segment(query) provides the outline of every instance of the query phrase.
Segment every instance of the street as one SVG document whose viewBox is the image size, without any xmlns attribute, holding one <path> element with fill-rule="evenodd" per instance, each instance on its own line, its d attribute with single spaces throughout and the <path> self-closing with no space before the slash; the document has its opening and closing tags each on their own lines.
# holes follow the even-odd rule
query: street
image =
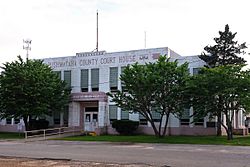
<svg viewBox="0 0 250 167">
<path fill-rule="evenodd" d="M 244 146 L 240 146 L 196 145 L 186 145 L 152 144 L 143 144 L 121 143 L 97 142 L 81 142 L 59 141 L 50 140 L 46 141 L 37 141 L 33 142 L 15 141 L 0 141 L 0 156 L 4 156 L 34 158 L 63 159 L 90 162 L 118 163 L 121 164 L 138 164 L 143 165 L 181 167 L 250 167 L 250 147 Z"/>
</svg>

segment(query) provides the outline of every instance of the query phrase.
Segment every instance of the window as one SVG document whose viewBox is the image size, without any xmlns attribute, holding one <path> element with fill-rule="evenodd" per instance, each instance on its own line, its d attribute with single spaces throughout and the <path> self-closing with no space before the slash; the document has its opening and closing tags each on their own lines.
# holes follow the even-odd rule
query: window
<svg viewBox="0 0 250 167">
<path fill-rule="evenodd" d="M 195 121 L 195 125 L 202 126 L 204 125 L 204 118 L 200 118 L 202 119 L 197 119 L 199 120 Z"/>
<path fill-rule="evenodd" d="M 61 79 L 61 71 L 52 71 L 59 77 L 57 78 Z"/>
<path fill-rule="evenodd" d="M 147 121 L 145 117 L 141 114 L 139 114 L 139 121 L 140 125 L 147 125 Z"/>
<path fill-rule="evenodd" d="M 81 91 L 84 92 L 88 92 L 88 77 L 89 77 L 88 73 L 88 69 L 82 69 L 81 72 Z"/>
<path fill-rule="evenodd" d="M 91 69 L 91 87 L 92 91 L 99 91 L 99 69 Z"/>
<path fill-rule="evenodd" d="M 190 119 L 190 112 L 189 108 L 188 108 L 184 109 L 184 110 L 180 119 L 180 124 L 183 125 L 189 125 Z"/>
<path fill-rule="evenodd" d="M 116 92 L 118 89 L 118 67 L 110 67 L 110 75 L 109 79 L 110 89 L 111 92 Z"/>
<path fill-rule="evenodd" d="M 93 114 L 93 122 L 98 122 L 98 114 Z"/>
<path fill-rule="evenodd" d="M 193 75 L 196 75 L 200 73 L 198 72 L 202 69 L 200 68 L 193 68 Z"/>
<path fill-rule="evenodd" d="M 85 110 L 85 112 L 98 112 L 98 107 L 86 107 Z"/>
<path fill-rule="evenodd" d="M 59 125 L 60 123 L 60 113 L 58 112 L 54 112 L 53 115 L 53 120 L 55 125 Z"/>
<path fill-rule="evenodd" d="M 19 118 L 15 118 L 14 121 L 15 125 L 16 124 L 20 123 L 20 119 Z"/>
<path fill-rule="evenodd" d="M 68 121 L 69 117 L 68 116 L 69 106 L 68 105 L 64 107 L 63 116 L 63 124 L 64 126 L 68 126 Z"/>
<path fill-rule="evenodd" d="M 216 122 L 206 122 L 207 127 L 216 127 L 217 126 Z"/>
<path fill-rule="evenodd" d="M 64 80 L 67 84 L 68 87 L 71 88 L 71 71 L 64 71 Z"/>
<path fill-rule="evenodd" d="M 153 111 L 152 112 L 152 117 L 154 122 L 160 122 L 161 114 L 159 112 Z"/>
<path fill-rule="evenodd" d="M 152 111 L 151 115 L 152 113 L 152 118 L 154 122 L 160 122 L 161 116 L 159 109 L 158 109 L 155 107 L 152 108 Z"/>
<path fill-rule="evenodd" d="M 121 120 L 129 120 L 129 111 L 121 110 Z"/>
<path fill-rule="evenodd" d="M 121 84 L 121 88 L 123 91 L 127 91 L 125 87 L 125 85 L 122 81 Z M 126 67 L 124 66 L 125 67 L 121 67 L 121 74 L 123 74 L 123 72 Z"/>
<path fill-rule="evenodd" d="M 109 105 L 109 118 L 111 123 L 115 120 L 117 120 L 117 106 L 113 105 Z"/>
<path fill-rule="evenodd" d="M 6 118 L 6 124 L 12 124 L 12 118 Z"/>
</svg>

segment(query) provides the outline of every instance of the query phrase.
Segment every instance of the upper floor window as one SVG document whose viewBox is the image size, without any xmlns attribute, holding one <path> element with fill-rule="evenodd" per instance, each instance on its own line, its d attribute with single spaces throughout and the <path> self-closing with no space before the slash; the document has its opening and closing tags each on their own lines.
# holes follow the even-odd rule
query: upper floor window
<svg viewBox="0 0 250 167">
<path fill-rule="evenodd" d="M 193 75 L 196 75 L 200 73 L 198 72 L 202 69 L 200 68 L 193 68 Z"/>
<path fill-rule="evenodd" d="M 122 81 L 121 84 L 121 88 L 123 91 L 127 91 L 125 87 L 125 85 Z M 127 66 L 123 66 L 122 68 L 121 66 L 121 74 L 123 74 L 123 72 L 126 67 Z"/>
<path fill-rule="evenodd" d="M 94 91 L 99 91 L 99 69 L 97 68 L 95 69 L 91 69 L 91 90 Z"/>
<path fill-rule="evenodd" d="M 53 73 L 54 73 L 59 77 L 57 78 L 61 79 L 61 71 L 53 71 Z"/>
<path fill-rule="evenodd" d="M 110 76 L 109 74 L 110 78 L 109 76 L 110 91 L 113 92 L 117 91 L 118 89 L 118 67 L 110 67 Z"/>
<path fill-rule="evenodd" d="M 89 77 L 88 73 L 88 69 L 82 69 L 81 72 L 81 91 L 84 92 L 88 92 L 88 80 L 89 82 L 88 77 Z"/>
<path fill-rule="evenodd" d="M 67 84 L 68 87 L 71 87 L 71 71 L 64 71 L 64 80 Z"/>
</svg>

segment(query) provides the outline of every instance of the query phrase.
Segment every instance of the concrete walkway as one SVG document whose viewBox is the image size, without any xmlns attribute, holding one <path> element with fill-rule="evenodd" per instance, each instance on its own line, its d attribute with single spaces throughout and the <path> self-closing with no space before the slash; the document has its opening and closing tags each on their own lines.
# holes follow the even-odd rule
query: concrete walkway
<svg viewBox="0 0 250 167">
<path fill-rule="evenodd" d="M 26 142 L 22 141 L 4 141 L 0 142 L 0 156 L 13 156 L 17 157 L 40 158 L 65 159 L 70 159 L 79 161 L 102 162 L 126 164 L 134 163 L 141 164 L 149 164 L 154 166 L 193 167 L 250 167 L 250 147 L 232 146 L 192 145 L 180 145 L 158 144 L 140 144 L 120 143 L 98 142 L 80 142 L 58 141 L 48 140 L 50 141 L 44 141 Z"/>
</svg>

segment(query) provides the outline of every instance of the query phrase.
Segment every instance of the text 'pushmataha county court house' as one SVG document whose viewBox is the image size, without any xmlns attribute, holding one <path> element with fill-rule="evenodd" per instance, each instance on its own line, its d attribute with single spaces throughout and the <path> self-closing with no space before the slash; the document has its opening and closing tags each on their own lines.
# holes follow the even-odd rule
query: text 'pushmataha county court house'
<svg viewBox="0 0 250 167">
<path fill-rule="evenodd" d="M 191 75 L 197 74 L 200 68 L 204 66 L 205 63 L 196 56 L 181 56 L 170 49 L 166 47 L 162 48 L 146 49 L 117 52 L 108 53 L 104 51 L 98 52 L 88 52 L 78 53 L 74 56 L 51 58 L 45 58 L 44 63 L 49 65 L 60 77 L 61 79 L 66 81 L 71 88 L 71 100 L 67 108 L 64 112 L 60 113 L 55 112 L 52 117 L 47 117 L 50 126 L 53 127 L 67 126 L 72 127 L 79 127 L 86 131 L 94 131 L 98 134 L 106 133 L 113 134 L 117 132 L 111 126 L 112 121 L 117 120 L 130 120 L 139 121 L 140 125 L 137 131 L 138 133 L 153 134 L 153 131 L 148 121 L 138 113 L 130 113 L 116 106 L 112 99 L 105 94 L 108 92 L 115 92 L 122 89 L 122 84 L 119 77 L 123 70 L 127 65 L 136 63 L 143 64 L 157 61 L 160 55 L 167 55 L 171 61 L 177 60 L 182 65 L 185 61 L 189 63 L 189 71 Z M 206 117 L 193 124 L 193 117 L 190 117 L 194 112 L 192 107 L 185 109 L 183 116 L 180 118 L 171 115 L 169 121 L 168 135 L 212 135 L 216 134 L 216 119 L 210 119 Z M 0 131 L 16 131 L 20 130 L 20 124 L 22 124 L 22 131 L 25 130 L 22 119 L 4 119 L 0 121 Z M 246 118 L 241 111 L 235 113 L 234 121 L 233 121 L 235 130 L 244 131 L 246 130 L 245 123 Z M 160 121 L 160 114 L 153 111 L 153 118 L 156 123 Z"/>
</svg>

